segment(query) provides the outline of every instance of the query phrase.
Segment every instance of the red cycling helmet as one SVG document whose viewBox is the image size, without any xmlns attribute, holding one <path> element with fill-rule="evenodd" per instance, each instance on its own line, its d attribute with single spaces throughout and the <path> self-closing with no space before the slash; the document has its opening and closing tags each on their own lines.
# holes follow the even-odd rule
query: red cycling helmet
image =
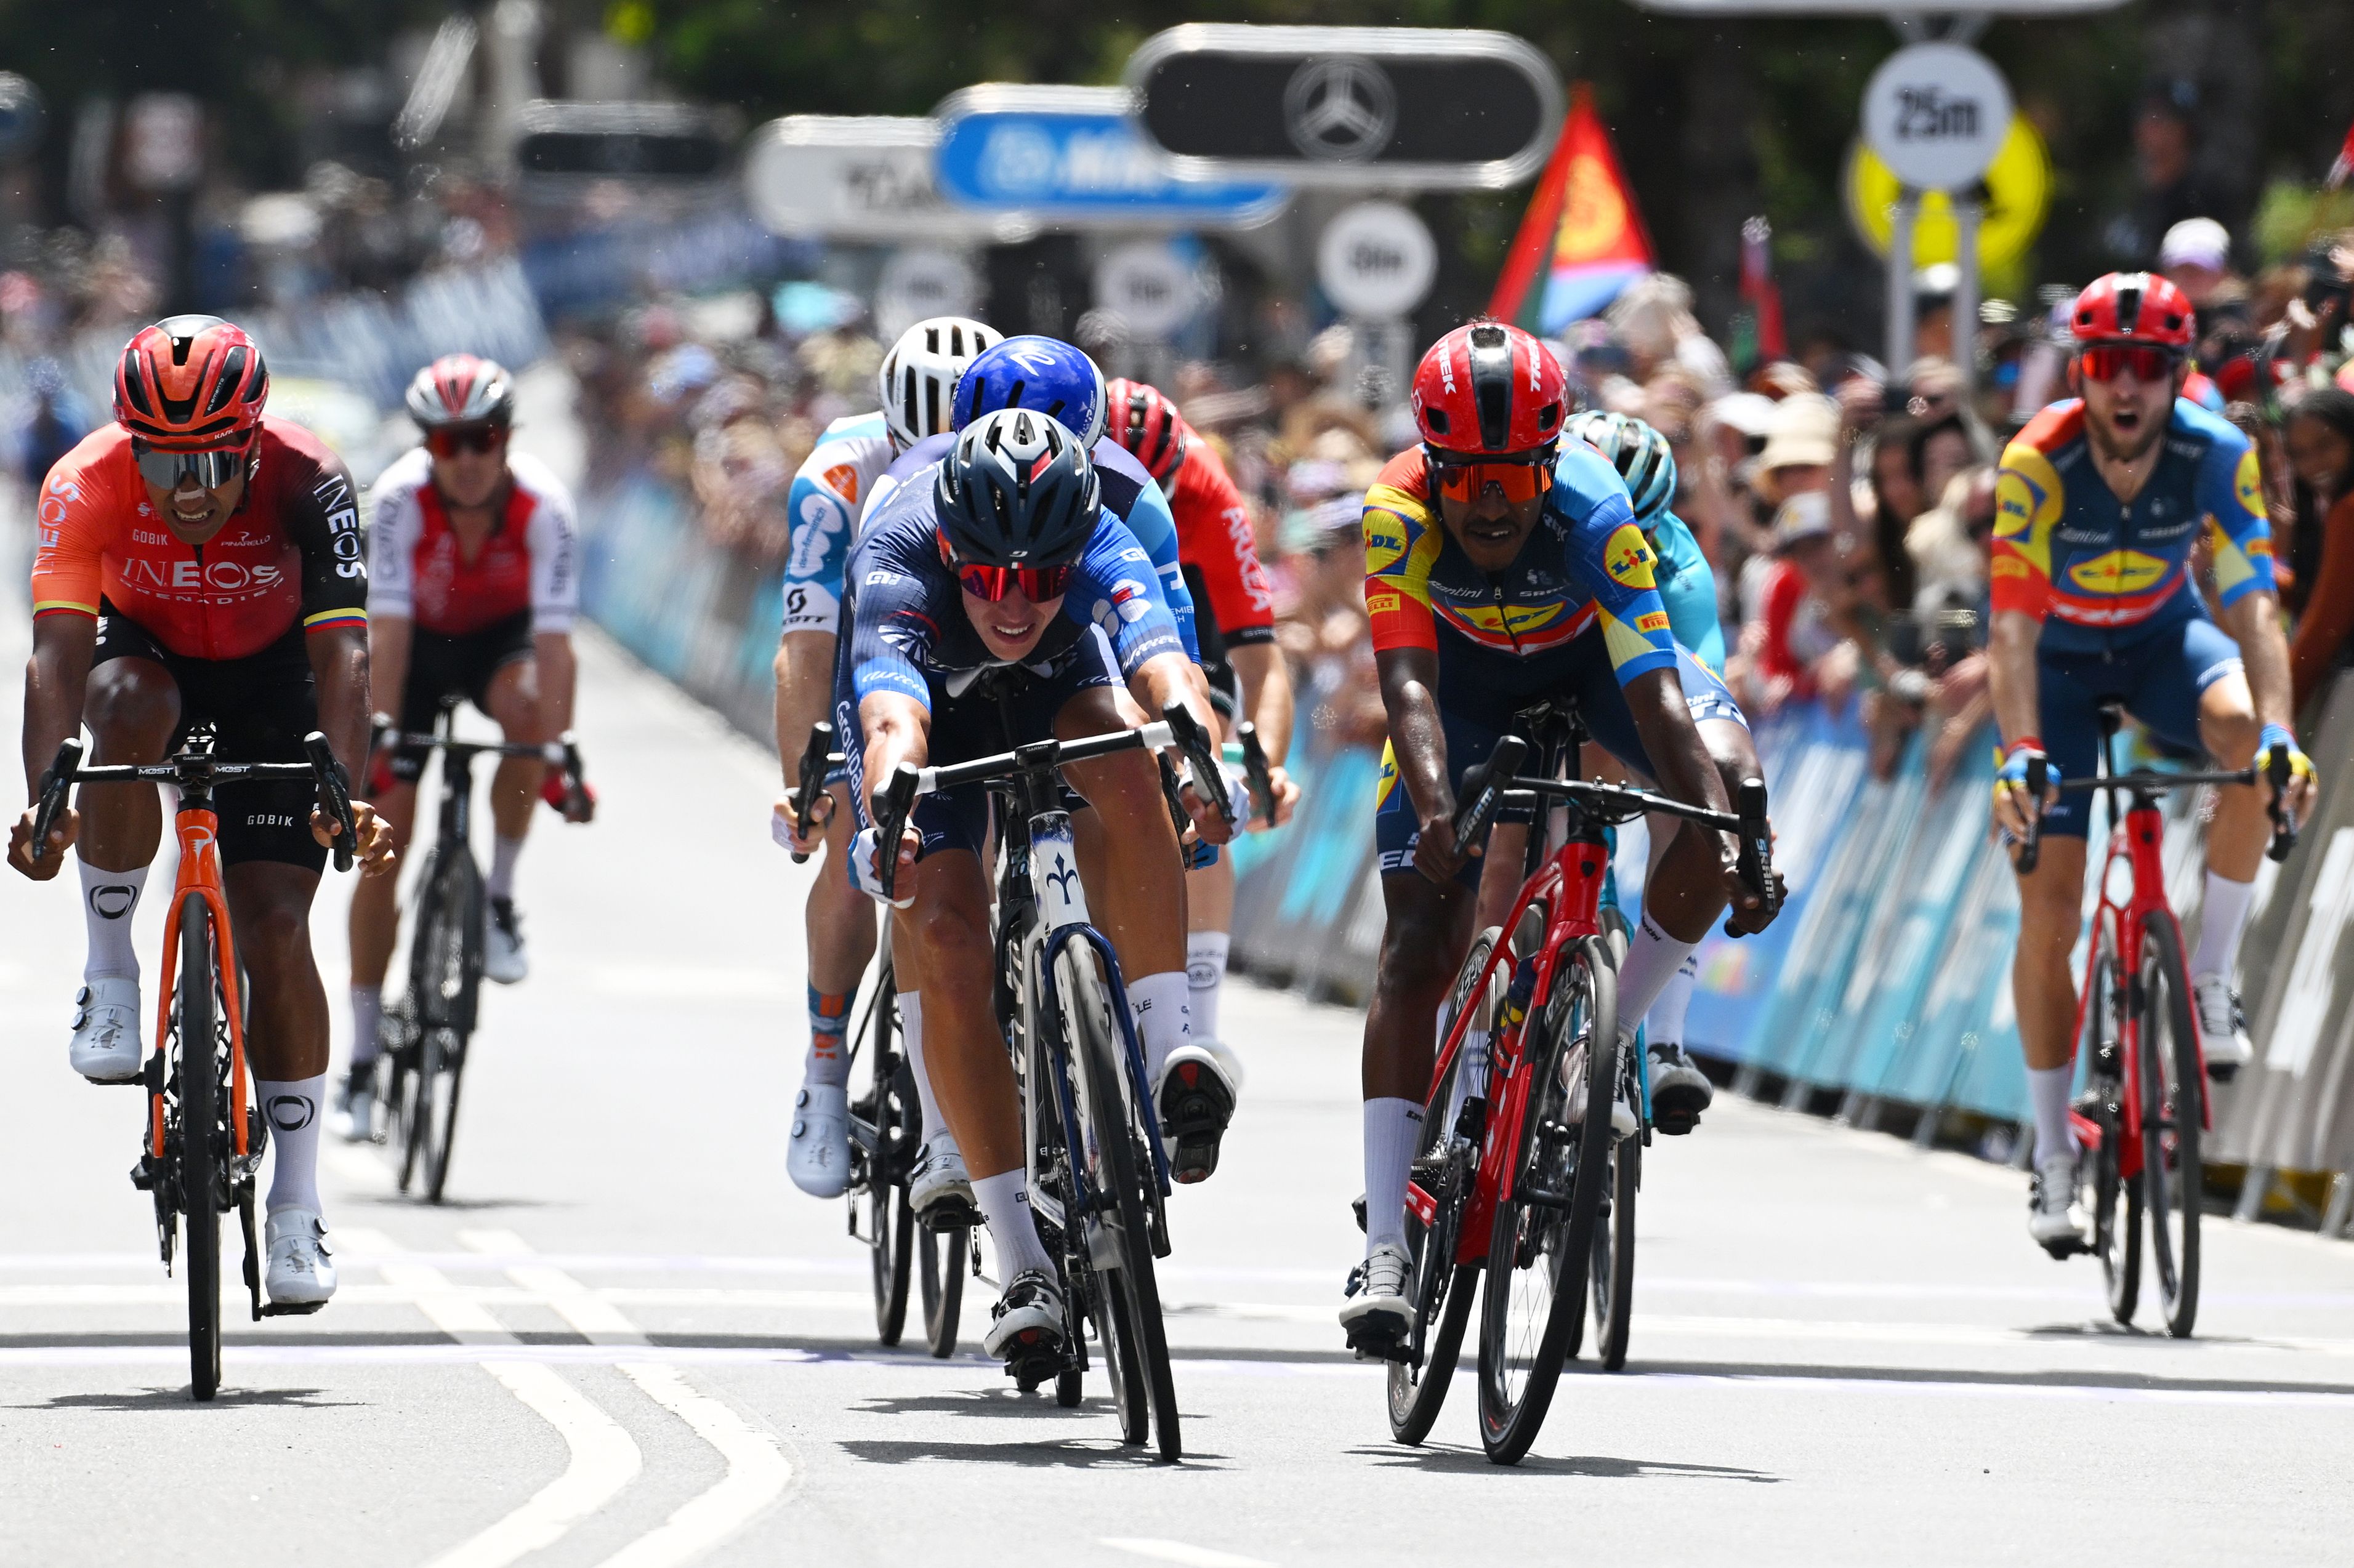
<svg viewBox="0 0 2354 1568">
<path fill-rule="evenodd" d="M 1497 454 L 1533 451 L 1556 442 L 1568 411 L 1565 376 L 1553 355 L 1530 333 L 1498 321 L 1477 321 L 1449 333 L 1426 353 L 1415 374 L 1410 402 L 1418 429 L 1427 445 L 1437 451 L 1468 454 Z"/>
<path fill-rule="evenodd" d="M 407 391 L 405 402 L 411 418 L 428 431 L 450 425 L 506 422 L 512 418 L 514 397 L 513 380 L 506 370 L 496 363 L 464 352 L 440 356 L 419 372 Z"/>
<path fill-rule="evenodd" d="M 2094 281 L 2077 296 L 2070 313 L 2071 333 L 2079 347 L 2098 344 L 2137 344 L 2161 348 L 2173 353 L 2188 353 L 2194 337 L 2194 307 L 2178 286 L 2162 275 L 2150 273 L 2111 273 Z"/>
<path fill-rule="evenodd" d="M 1111 380 L 1107 387 L 1108 414 L 1106 433 L 1135 455 L 1156 481 L 1166 484 L 1183 464 L 1186 454 L 1185 426 L 1175 406 L 1153 386 L 1123 378 Z"/>
<path fill-rule="evenodd" d="M 170 450 L 197 450 L 241 446 L 260 424 L 268 391 L 268 376 L 260 352 L 242 329 L 210 315 L 185 314 L 164 319 L 138 332 L 129 343 L 116 369 L 113 410 L 119 423 L 151 448 Z"/>
</svg>

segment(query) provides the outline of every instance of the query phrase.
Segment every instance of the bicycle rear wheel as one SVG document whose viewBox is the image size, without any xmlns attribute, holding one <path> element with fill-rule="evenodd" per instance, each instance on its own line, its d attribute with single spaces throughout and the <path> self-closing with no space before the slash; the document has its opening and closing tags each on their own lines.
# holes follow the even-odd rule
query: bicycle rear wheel
<svg viewBox="0 0 2354 1568">
<path fill-rule="evenodd" d="M 1481 1439 L 1491 1462 L 1515 1464 L 1530 1447 L 1550 1405 L 1572 1332 L 1584 1315 L 1585 1276 L 1610 1150 L 1609 1109 L 1618 1076 L 1616 976 L 1604 941 L 1585 938 L 1564 950 L 1543 1010 L 1530 1016 L 1544 1025 L 1541 1043 L 1519 1065 L 1525 1105 L 1509 1196 L 1500 1195 L 1491 1231 L 1479 1347 Z M 1564 1082 L 1563 1062 L 1569 1061 L 1580 1091 L 1574 1098 Z"/>
<path fill-rule="evenodd" d="M 962 1294 L 971 1255 L 970 1227 L 958 1225 L 938 1233 L 918 1231 L 916 1242 L 928 1347 L 934 1358 L 946 1359 L 953 1353 L 957 1342 Z"/>
<path fill-rule="evenodd" d="M 1408 1285 L 1416 1317 L 1406 1359 L 1388 1363 L 1387 1407 L 1393 1436 L 1400 1444 L 1419 1444 L 1427 1436 L 1446 1399 L 1477 1292 L 1479 1265 L 1458 1263 L 1463 1220 L 1477 1177 L 1486 1110 L 1483 1048 L 1476 1086 L 1464 1070 L 1471 1042 L 1469 1038 L 1426 1099 L 1412 1177 L 1432 1201 L 1432 1217 L 1426 1225 L 1409 1206 L 1405 1218 L 1407 1246 L 1414 1264 Z M 1467 1010 L 1479 1010 L 1469 1027 L 1484 1041 L 1491 1033 L 1502 985 L 1492 980 L 1486 995 L 1474 993 L 1480 976 L 1500 936 L 1500 929 L 1491 927 L 1473 939 L 1439 1022 L 1442 1038 Z"/>
<path fill-rule="evenodd" d="M 180 1207 L 186 1222 L 183 1255 L 187 1289 L 192 1398 L 199 1402 L 213 1399 L 220 1384 L 221 1337 L 219 1228 L 227 1150 L 221 1137 L 224 1102 L 218 1035 L 220 1017 L 216 996 L 217 967 L 210 906 L 201 895 L 191 892 L 180 906 L 178 979 L 174 1012 L 174 1076 L 178 1088 Z"/>
<path fill-rule="evenodd" d="M 2138 1184 L 2124 1182 L 2120 1171 L 2124 1121 L 2121 1086 L 2125 991 L 2120 985 L 2114 927 L 2105 914 L 2096 923 L 2077 1053 L 2088 1064 L 2088 1115 L 2099 1128 L 2099 1147 L 2091 1152 L 2094 1253 L 2102 1265 L 2108 1304 L 2116 1322 L 2129 1326 L 2138 1304 L 2143 1205 Z"/>
<path fill-rule="evenodd" d="M 2137 1037 L 2143 1163 L 2138 1181 L 2148 1219 L 2151 1260 L 2167 1330 L 2174 1338 L 2191 1334 L 2197 1315 L 2200 1259 L 2200 1214 L 2203 1202 L 2202 1131 L 2204 1075 L 2191 1011 L 2190 988 L 2176 926 L 2169 918 L 2153 921 L 2144 931 L 2140 1016 Z"/>
<path fill-rule="evenodd" d="M 1073 942 L 1055 962 L 1055 979 L 1087 1129 L 1080 1145 L 1097 1212 L 1086 1221 L 1086 1251 L 1097 1259 L 1107 1319 L 1116 1320 L 1120 1371 L 1140 1383 L 1150 1406 L 1153 1436 L 1161 1457 L 1172 1462 L 1182 1457 L 1181 1424 L 1155 1274 L 1145 1183 L 1157 1179 L 1129 1090 L 1125 1042 L 1113 1019 L 1109 993 L 1091 949 Z M 1106 1340 L 1107 1360 L 1113 1355 L 1113 1341 Z"/>
</svg>

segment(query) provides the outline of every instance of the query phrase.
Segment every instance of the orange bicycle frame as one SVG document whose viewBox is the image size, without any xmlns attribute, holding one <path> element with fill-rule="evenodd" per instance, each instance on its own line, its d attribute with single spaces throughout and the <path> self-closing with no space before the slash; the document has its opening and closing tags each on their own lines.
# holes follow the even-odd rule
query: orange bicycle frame
<svg viewBox="0 0 2354 1568">
<path fill-rule="evenodd" d="M 241 1159 L 249 1154 L 248 1089 L 239 977 L 217 850 L 218 819 L 211 809 L 183 806 L 175 817 L 180 858 L 164 937 L 155 1042 L 160 1054 L 170 1031 L 174 986 L 179 960 L 180 913 L 188 895 L 200 895 L 209 907 L 217 953 L 216 966 L 231 1045 L 230 1121 L 234 1153 Z M 158 1160 L 164 1157 L 164 1112 L 162 1074 L 158 1071 L 150 1084 L 150 1150 Z"/>
</svg>

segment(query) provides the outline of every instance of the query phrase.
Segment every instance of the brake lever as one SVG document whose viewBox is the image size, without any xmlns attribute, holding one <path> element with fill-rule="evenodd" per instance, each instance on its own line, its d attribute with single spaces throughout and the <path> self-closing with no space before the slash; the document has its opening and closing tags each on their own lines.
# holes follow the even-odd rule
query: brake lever
<svg viewBox="0 0 2354 1568">
<path fill-rule="evenodd" d="M 1759 897 L 1767 921 L 1778 914 L 1783 898 L 1772 870 L 1772 842 L 1766 788 L 1762 779 L 1744 779 L 1737 790 L 1738 840 L 1738 873 L 1744 885 Z M 1729 937 L 1741 936 L 1728 920 L 1724 933 Z"/>
<path fill-rule="evenodd" d="M 2020 840 L 2013 860 L 2016 872 L 2021 875 L 2032 874 L 2040 860 L 2040 842 L 2043 796 L 2048 781 L 2048 761 L 2043 757 L 2031 757 L 2027 762 L 2028 828 L 2026 835 Z"/>
<path fill-rule="evenodd" d="M 2274 830 L 2267 852 L 2268 858 L 2276 863 L 2285 862 L 2295 849 L 2299 835 L 2295 820 L 2284 806 L 2284 795 L 2292 775 L 2288 747 L 2275 744 L 2268 752 L 2265 761 L 2265 773 L 2273 789 L 2266 809 Z"/>
<path fill-rule="evenodd" d="M 1257 814 L 1265 824 L 1271 827 L 1275 824 L 1276 802 L 1268 760 L 1255 725 L 1245 720 L 1237 727 L 1237 738 L 1242 748 L 1247 783 Z"/>
<path fill-rule="evenodd" d="M 1236 819 L 1222 768 L 1207 731 L 1186 706 L 1173 701 L 1163 707 L 1162 717 L 1170 728 L 1172 740 L 1186 758 L 1197 792 L 1213 804 L 1225 823 L 1231 828 Z"/>
<path fill-rule="evenodd" d="M 1453 822 L 1457 848 L 1465 854 L 1486 832 L 1526 752 L 1528 744 L 1519 736 L 1508 734 L 1500 738 L 1487 761 L 1468 770 L 1464 779 L 1465 796 L 1460 801 Z"/>
<path fill-rule="evenodd" d="M 919 770 L 903 761 L 895 768 L 887 783 L 874 792 L 869 804 L 877 832 L 876 863 L 877 880 L 886 902 L 896 898 L 896 877 L 904 830 L 920 783 Z"/>
<path fill-rule="evenodd" d="M 79 736 L 70 736 L 61 742 L 51 766 L 41 774 L 30 851 L 31 860 L 37 864 L 45 858 L 49 835 L 63 807 L 83 756 L 83 744 Z"/>
<path fill-rule="evenodd" d="M 797 787 L 795 792 L 795 815 L 798 835 L 806 839 L 813 824 L 816 800 L 822 789 L 827 774 L 845 759 L 833 747 L 835 733 L 832 723 L 822 720 L 813 723 L 797 766 Z M 797 850 L 791 853 L 795 863 L 806 863 L 810 853 Z"/>
<path fill-rule="evenodd" d="M 317 779 L 320 802 L 337 829 L 330 847 L 337 872 L 349 872 L 354 864 L 356 826 L 349 792 L 349 782 L 340 761 L 336 759 L 323 733 L 314 730 L 304 737 L 303 747 Z"/>
</svg>

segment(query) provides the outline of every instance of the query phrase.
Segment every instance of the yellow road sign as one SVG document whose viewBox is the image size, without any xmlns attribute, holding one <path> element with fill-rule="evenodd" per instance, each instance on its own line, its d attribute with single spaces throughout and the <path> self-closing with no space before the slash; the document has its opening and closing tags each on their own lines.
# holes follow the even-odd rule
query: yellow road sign
<svg viewBox="0 0 2354 1568">
<path fill-rule="evenodd" d="M 2040 136 L 2023 114 L 2014 114 L 2004 140 L 1985 176 L 1986 204 L 1979 228 L 1978 250 L 1981 268 L 1991 271 L 2020 257 L 2035 238 L 2046 216 L 2051 182 L 2049 158 Z M 1859 141 L 1851 144 L 1842 184 L 1850 218 L 1856 229 L 1875 252 L 1884 256 L 1890 245 L 1893 210 L 1901 185 L 1885 163 Z M 1957 228 L 1951 200 L 1944 192 L 1923 192 L 1914 225 L 1913 265 L 1917 268 L 1957 260 Z"/>
</svg>

